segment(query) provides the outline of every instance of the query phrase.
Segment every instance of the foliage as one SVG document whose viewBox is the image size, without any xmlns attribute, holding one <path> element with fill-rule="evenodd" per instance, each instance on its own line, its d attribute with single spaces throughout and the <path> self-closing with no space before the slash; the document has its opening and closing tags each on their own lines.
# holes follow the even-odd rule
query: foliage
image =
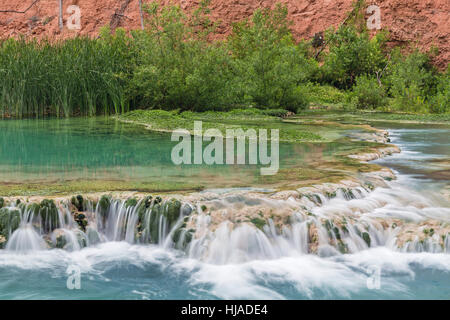
<svg viewBox="0 0 450 320">
<path fill-rule="evenodd" d="M 430 107 L 430 112 L 435 113 L 450 113 L 450 67 L 446 73 L 441 75 L 438 79 L 437 87 L 436 91 L 436 95 L 432 96 L 429 103 Z"/>
<path fill-rule="evenodd" d="M 245 104 L 253 104 L 258 107 L 267 108 L 284 108 L 291 111 L 307 108 L 308 102 L 300 87 L 302 83 L 306 82 L 317 67 L 316 62 L 306 57 L 304 47 L 300 45 L 295 45 L 289 30 L 290 23 L 287 19 L 287 8 L 278 4 L 274 10 L 264 9 L 256 10 L 252 17 L 251 21 L 245 20 L 233 26 L 233 32 L 229 41 L 231 51 L 235 60 L 241 96 Z"/>
<path fill-rule="evenodd" d="M 353 27 L 344 25 L 339 28 L 336 33 L 328 32 L 327 39 L 328 37 L 330 45 L 329 52 L 325 59 L 323 70 L 323 81 L 331 84 L 341 89 L 347 89 L 352 87 L 355 83 L 357 77 L 363 75 L 374 76 L 376 72 L 383 69 L 386 64 L 386 58 L 383 52 L 383 47 L 386 40 L 384 33 L 379 33 L 371 39 L 366 31 L 360 33 Z"/>
<path fill-rule="evenodd" d="M 352 102 L 356 108 L 361 109 L 374 109 L 385 106 L 386 102 L 386 93 L 384 87 L 378 83 L 377 79 L 366 76 L 361 76 L 356 79 L 356 85 L 353 87 L 353 91 L 351 95 Z"/>
<path fill-rule="evenodd" d="M 428 97 L 434 94 L 436 90 L 437 81 L 435 69 L 431 65 L 429 56 L 420 52 L 416 51 L 405 57 L 398 51 L 393 54 L 393 61 L 387 77 L 385 81 L 389 88 L 389 92 L 393 99 L 392 106 L 394 110 L 414 112 L 425 112 L 429 111 L 428 101 Z"/>
<path fill-rule="evenodd" d="M 157 3 L 152 3 L 146 8 L 150 17 L 146 33 L 136 34 L 136 41 L 140 51 L 140 56 L 130 86 L 134 98 L 138 100 L 139 104 L 156 108 L 189 110 L 202 111 L 207 109 L 212 110 L 220 110 L 228 108 L 233 105 L 233 92 L 230 88 L 232 77 L 230 63 L 230 58 L 224 46 L 219 43 L 208 44 L 206 38 L 211 30 L 202 27 L 203 23 L 198 22 L 205 20 L 203 11 L 196 10 L 193 20 L 183 13 L 179 7 L 174 6 L 164 7 L 160 9 Z"/>
<path fill-rule="evenodd" d="M 5 41 L 0 44 L 0 107 L 3 115 L 26 116 L 41 116 L 47 114 L 54 114 L 58 116 L 85 115 L 93 115 L 101 113 L 124 112 L 128 110 L 124 93 L 122 80 L 120 74 L 126 71 L 126 64 L 127 58 L 125 54 L 129 50 L 119 48 L 128 46 L 128 39 L 123 35 L 118 34 L 107 40 L 93 41 L 87 38 L 77 38 L 51 44 L 44 40 L 39 43 L 35 41 L 28 42 L 22 39 L 17 40 L 11 39 Z"/>
<path fill-rule="evenodd" d="M 335 104 L 346 103 L 348 99 L 348 94 L 344 90 L 340 90 L 333 86 L 327 85 L 328 84 L 321 85 L 313 83 L 308 83 L 305 88 L 306 93 L 309 101 L 317 103 L 326 104 Z"/>
<path fill-rule="evenodd" d="M 290 29 L 291 23 L 287 17 L 287 8 L 279 4 L 273 9 L 257 9 L 250 18 L 234 24 L 231 35 L 225 39 L 213 41 L 217 26 L 209 17 L 209 0 L 202 0 L 190 13 L 186 13 L 178 6 L 159 6 L 156 2 L 145 5 L 147 15 L 146 30 L 135 30 L 128 34 L 120 27 L 112 34 L 108 28 L 103 28 L 98 39 L 83 37 L 56 42 L 17 39 L 3 40 L 0 44 L 0 111 L 3 117 L 40 117 L 49 115 L 64 116 L 115 114 L 143 108 L 199 112 L 208 111 L 222 112 L 236 109 L 263 110 L 269 116 L 286 116 L 288 111 L 299 112 L 306 109 L 310 103 L 408 112 L 439 113 L 449 112 L 449 73 L 439 73 L 432 67 L 429 55 L 415 51 L 408 56 L 396 49 L 390 53 L 385 47 L 386 35 L 383 31 L 371 38 L 361 21 L 361 10 L 365 5 L 363 0 L 355 2 L 354 9 L 336 32 L 329 30 L 324 37 L 325 50 L 320 49 L 319 62 L 314 58 L 318 49 L 305 40 L 295 43 Z"/>
</svg>

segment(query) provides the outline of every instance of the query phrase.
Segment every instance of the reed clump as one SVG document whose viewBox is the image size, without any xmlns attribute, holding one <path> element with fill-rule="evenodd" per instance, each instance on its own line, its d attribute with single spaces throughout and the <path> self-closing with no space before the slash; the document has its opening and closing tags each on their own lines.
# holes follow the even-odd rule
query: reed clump
<svg viewBox="0 0 450 320">
<path fill-rule="evenodd" d="M 78 115 L 91 115 L 124 112 L 129 111 L 122 76 L 127 65 L 125 55 L 118 50 L 118 46 L 127 46 L 126 42 L 119 44 L 118 37 L 97 41 L 82 37 L 54 43 L 47 41 L 27 41 L 23 39 L 9 39 L 0 43 L 0 109 L 3 117 L 39 117 L 50 115 L 66 117 Z"/>
</svg>

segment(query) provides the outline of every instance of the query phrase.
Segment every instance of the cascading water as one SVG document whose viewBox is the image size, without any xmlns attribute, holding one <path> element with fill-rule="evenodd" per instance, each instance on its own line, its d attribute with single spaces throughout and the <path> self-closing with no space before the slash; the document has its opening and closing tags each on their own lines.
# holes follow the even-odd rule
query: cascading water
<svg viewBox="0 0 450 320">
<path fill-rule="evenodd" d="M 360 183 L 344 183 L 277 193 L 267 190 L 212 190 L 176 199 L 163 199 L 156 197 L 117 199 L 107 196 L 90 200 L 79 196 L 66 200 L 25 204 L 12 200 L 0 210 L 0 245 L 6 250 L 0 250 L 0 276 L 23 278 L 32 275 L 27 283 L 27 292 L 38 292 L 37 297 L 57 298 L 69 296 L 65 287 L 67 265 L 75 265 L 81 268 L 83 293 L 71 293 L 70 298 L 110 298 L 119 295 L 115 288 L 120 288 L 120 296 L 124 298 L 238 298 L 402 298 L 419 297 L 448 298 L 450 294 L 450 206 L 445 196 L 439 196 L 443 187 L 427 190 L 423 181 L 400 174 L 397 181 L 390 181 L 394 176 L 377 173 L 363 177 Z M 380 268 L 382 276 L 382 291 L 368 290 L 365 284 L 372 268 Z M 21 297 L 23 290 L 10 290 L 6 281 L 0 281 L 0 298 Z"/>
<path fill-rule="evenodd" d="M 122 200 L 101 197 L 94 209 L 92 201 L 81 199 L 83 207 L 63 202 L 57 205 L 53 201 L 43 200 L 41 204 L 13 205 L 3 209 L 3 215 L 15 216 L 20 211 L 20 224 L 9 232 L 6 250 L 25 252 L 50 248 L 60 248 L 72 251 L 110 241 L 125 241 L 131 244 L 152 244 L 164 247 L 181 249 L 191 258 L 215 264 L 240 263 L 260 259 L 270 259 L 307 254 L 316 254 L 323 256 L 360 252 L 369 248 L 381 246 L 404 252 L 449 252 L 448 223 L 450 219 L 450 209 L 408 189 L 393 181 L 389 186 L 372 191 L 359 187 L 352 189 L 338 189 L 331 198 L 320 194 L 306 194 L 281 200 L 262 195 L 229 193 L 203 202 L 203 206 L 182 203 L 178 200 L 147 197 L 139 200 L 135 199 Z M 448 226 L 428 230 L 424 223 L 431 220 L 436 225 Z M 271 208 L 272 216 L 262 213 L 259 208 Z"/>
<path fill-rule="evenodd" d="M 8 240 L 0 255 L 0 270 L 5 263 L 23 264 L 21 258 L 7 254 L 18 253 L 32 261 L 33 268 L 48 268 L 47 263 L 58 270 L 58 264 L 75 263 L 96 279 L 97 286 L 102 286 L 103 276 L 111 281 L 112 275 L 107 276 L 110 263 L 115 271 L 125 258 L 129 264 L 127 268 L 138 268 L 133 274 L 143 284 L 129 283 L 136 288 L 143 286 L 149 274 L 140 270 L 149 264 L 167 277 L 166 268 L 171 272 L 184 274 L 189 283 L 179 283 L 169 296 L 179 298 L 174 292 L 184 292 L 183 297 L 190 296 L 189 291 L 194 287 L 201 292 L 213 285 L 206 297 L 241 298 L 274 298 L 291 297 L 292 292 L 281 289 L 294 284 L 301 297 L 316 297 L 321 287 L 328 288 L 321 293 L 330 297 L 348 297 L 357 292 L 359 297 L 375 297 L 372 292 L 361 291 L 365 283 L 358 280 L 367 265 L 392 262 L 394 251 L 400 261 L 395 263 L 397 272 L 411 272 L 410 259 L 415 264 L 425 262 L 418 252 L 428 252 L 427 263 L 437 265 L 439 272 L 450 272 L 445 266 L 450 248 L 448 229 L 450 210 L 445 201 L 437 201 L 407 188 L 401 183 L 393 181 L 372 191 L 362 187 L 344 188 L 326 196 L 318 193 L 300 194 L 282 198 L 260 193 L 230 191 L 216 195 L 209 193 L 199 195 L 183 203 L 178 200 L 147 197 L 136 199 L 118 200 L 105 195 L 96 202 L 81 198 L 52 204 L 46 200 L 38 204 L 12 204 L 0 210 L 1 234 L 6 234 Z M 387 288 L 387 295 L 398 296 L 401 285 L 394 280 Z M 148 289 L 132 290 L 130 297 L 142 295 L 147 298 Z M 262 287 L 261 280 L 266 278 L 268 283 Z M 101 293 L 89 297 L 101 298 Z M 381 266 L 390 270 L 394 266 Z M 8 228 L 2 228 L 6 220 Z"/>
</svg>

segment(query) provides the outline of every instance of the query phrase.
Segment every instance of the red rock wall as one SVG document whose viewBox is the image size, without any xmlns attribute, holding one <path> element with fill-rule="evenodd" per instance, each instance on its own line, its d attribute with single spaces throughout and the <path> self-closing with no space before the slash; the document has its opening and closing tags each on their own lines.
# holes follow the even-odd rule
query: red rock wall
<svg viewBox="0 0 450 320">
<path fill-rule="evenodd" d="M 120 25 L 128 29 L 139 28 L 140 24 L 138 0 L 63 0 L 64 13 L 69 5 L 76 4 L 81 8 L 81 30 L 76 31 L 65 28 L 61 34 L 58 25 L 58 0 L 39 0 L 34 6 L 25 13 L 0 13 L 0 38 L 6 38 L 22 34 L 35 37 L 63 38 L 81 34 L 97 35 L 100 27 L 109 24 L 114 14 L 125 2 L 130 2 L 120 19 Z M 394 43 L 403 44 L 410 42 L 416 43 L 420 48 L 426 50 L 433 46 L 437 47 L 440 52 L 435 62 L 439 67 L 445 68 L 450 57 L 450 0 L 382 0 L 372 1 L 368 0 L 367 4 L 377 4 L 381 9 L 381 18 L 382 28 L 389 31 Z M 285 3 L 288 7 L 290 19 L 294 22 L 292 29 L 296 38 L 311 38 L 315 33 L 340 24 L 352 7 L 353 0 L 211 0 L 212 17 L 216 20 L 221 22 L 219 30 L 223 35 L 231 31 L 231 23 L 242 19 L 251 15 L 254 10 L 261 7 L 272 7 L 278 2 Z M 0 0 L 0 10 L 11 10 L 22 11 L 28 8 L 35 0 Z M 163 4 L 178 4 L 185 10 L 191 9 L 199 1 L 187 0 L 158 0 Z M 68 18 L 69 14 L 64 14 L 64 21 Z"/>
</svg>

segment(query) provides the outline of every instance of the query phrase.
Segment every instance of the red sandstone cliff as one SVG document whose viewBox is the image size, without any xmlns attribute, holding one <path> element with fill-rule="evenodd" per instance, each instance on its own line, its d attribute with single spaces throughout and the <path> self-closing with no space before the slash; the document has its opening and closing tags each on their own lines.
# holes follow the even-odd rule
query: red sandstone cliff
<svg viewBox="0 0 450 320">
<path fill-rule="evenodd" d="M 97 35 L 100 27 L 111 23 L 112 18 L 119 25 L 128 29 L 140 28 L 140 21 L 138 0 L 63 0 L 64 24 L 69 16 L 66 12 L 68 5 L 77 4 L 81 10 L 81 31 L 68 30 L 66 26 L 61 34 L 58 25 L 59 0 L 38 0 L 30 9 L 29 6 L 37 0 L 0 0 L 0 11 L 7 10 L 24 11 L 29 8 L 25 13 L 0 12 L 0 37 L 5 38 L 23 34 L 27 36 L 57 38 L 73 36 L 77 34 Z M 377 4 L 381 9 L 381 18 L 382 28 L 389 31 L 393 41 L 400 44 L 415 43 L 422 49 L 428 49 L 433 46 L 437 47 L 440 52 L 435 62 L 439 67 L 444 68 L 448 63 L 450 56 L 450 0 L 382 0 L 372 1 L 368 0 L 367 4 Z M 221 22 L 219 31 L 224 34 L 228 33 L 231 29 L 231 23 L 249 16 L 256 9 L 260 7 L 272 7 L 278 2 L 285 3 L 288 7 L 290 19 L 294 22 L 292 29 L 296 38 L 311 38 L 315 33 L 340 24 L 352 7 L 353 0 L 211 0 L 212 18 Z M 194 0 L 158 0 L 163 4 L 179 4 L 183 9 L 190 10 L 198 1 Z"/>
</svg>

